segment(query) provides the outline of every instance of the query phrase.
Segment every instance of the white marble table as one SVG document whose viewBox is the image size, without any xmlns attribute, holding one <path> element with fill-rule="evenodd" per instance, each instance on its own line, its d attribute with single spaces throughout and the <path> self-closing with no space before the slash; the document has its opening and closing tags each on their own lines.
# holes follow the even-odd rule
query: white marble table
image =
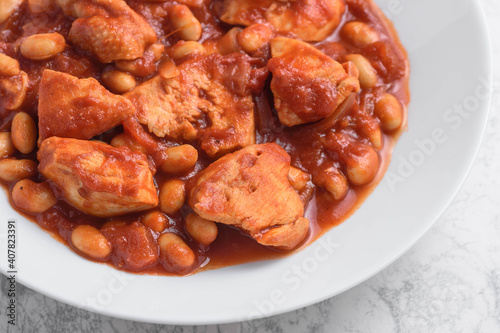
<svg viewBox="0 0 500 333">
<path fill-rule="evenodd" d="M 72 307 L 51 299 L 22 286 L 18 286 L 18 326 L 15 330 L 6 325 L 4 308 L 1 312 L 0 332 L 177 332 L 412 332 L 500 332 L 500 63 L 500 0 L 481 0 L 485 10 L 493 41 L 495 66 L 493 103 L 486 135 L 477 159 L 469 177 L 457 197 L 431 230 L 404 256 L 379 274 L 362 284 L 336 297 L 300 310 L 266 319 L 216 326 L 170 326 L 139 323 L 102 316 Z M 6 280 L 2 277 L 0 285 L 0 297 L 6 297 Z"/>
</svg>

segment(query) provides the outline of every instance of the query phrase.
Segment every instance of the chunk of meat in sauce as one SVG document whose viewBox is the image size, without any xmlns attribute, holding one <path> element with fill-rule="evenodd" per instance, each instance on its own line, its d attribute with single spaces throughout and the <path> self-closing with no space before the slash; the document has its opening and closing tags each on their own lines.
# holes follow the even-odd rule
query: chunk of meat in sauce
<svg viewBox="0 0 500 333">
<path fill-rule="evenodd" d="M 190 98 L 182 98 L 183 95 L 188 95 L 187 86 L 180 83 L 181 79 L 180 77 L 165 79 L 160 76 L 156 76 L 135 88 L 124 96 L 130 100 L 136 107 L 136 115 L 140 123 L 148 126 L 149 131 L 160 137 L 168 137 L 177 140 L 181 139 L 188 140 L 193 140 L 196 136 L 196 131 L 191 123 L 201 116 L 201 112 L 197 108 L 197 101 L 194 97 Z"/>
<path fill-rule="evenodd" d="M 131 102 L 124 97 L 110 93 L 93 78 L 80 79 L 68 74 L 46 69 L 43 74 L 39 89 L 39 100 L 38 109 L 40 141 L 52 136 L 82 139 L 89 139 L 118 125 L 128 116 L 134 113 L 135 109 Z"/>
<path fill-rule="evenodd" d="M 119 0 L 56 0 L 59 6 L 61 7 L 65 14 L 77 18 L 73 23 L 68 36 L 69 40 L 83 49 L 91 52 L 95 54 L 101 62 L 108 63 L 115 60 L 130 59 L 135 59 L 141 57 L 144 53 L 148 45 L 154 43 L 157 38 L 154 31 L 146 20 L 130 8 L 125 1 Z"/>
<path fill-rule="evenodd" d="M 160 137 L 189 140 L 200 139 L 201 147 L 209 156 L 218 156 L 242 147 L 255 143 L 255 128 L 252 96 L 249 91 L 252 79 L 252 71 L 250 63 L 250 58 L 242 54 L 234 54 L 223 56 L 216 54 L 201 56 L 186 61 L 180 65 L 176 76 L 167 78 L 157 76 L 144 83 L 125 95 L 136 106 L 139 122 L 147 126 L 150 131 Z"/>
<path fill-rule="evenodd" d="M 279 36 L 271 41 L 272 58 L 268 62 L 268 67 L 272 74 L 271 89 L 274 95 L 275 105 L 281 124 L 288 126 L 292 126 L 316 121 L 326 117 L 337 109 L 340 104 L 353 92 L 358 92 L 360 88 L 358 79 L 346 73 L 342 65 L 307 43 Z"/>
<path fill-rule="evenodd" d="M 324 39 L 333 32 L 338 25 L 345 10 L 345 4 L 343 0 L 262 0 L 255 1 L 242 0 L 225 0 L 223 6 L 220 16 L 221 21 L 234 25 L 241 25 L 248 26 L 255 23 L 269 23 L 277 30 L 281 32 L 291 32 L 304 41 L 320 41 Z"/>
<path fill-rule="evenodd" d="M 152 235 L 151 230 L 138 222 L 134 222 L 130 224 L 115 222 L 111 222 L 100 230 L 105 237 L 111 242 L 112 246 L 111 260 L 116 267 L 123 269 L 128 269 L 134 271 L 139 271 L 156 264 L 158 260 L 159 252 L 158 246 Z"/>
<path fill-rule="evenodd" d="M 261 244 L 289 250 L 297 246 L 306 237 L 309 226 L 309 221 L 303 217 L 304 207 L 299 196 L 289 183 L 288 176 L 291 158 L 279 145 L 272 143 L 267 144 L 253 145 L 222 157 L 197 175 L 192 185 L 189 195 L 189 206 L 203 218 L 236 227 L 247 233 Z"/>
<path fill-rule="evenodd" d="M 52 137 L 43 141 L 38 152 L 39 166 L 40 173 L 55 185 L 66 201 L 83 212 L 99 217 L 109 217 L 149 209 L 158 205 L 158 196 L 151 171 L 145 154 L 131 151 L 128 147 L 121 147 L 115 148 L 101 142 Z"/>
</svg>

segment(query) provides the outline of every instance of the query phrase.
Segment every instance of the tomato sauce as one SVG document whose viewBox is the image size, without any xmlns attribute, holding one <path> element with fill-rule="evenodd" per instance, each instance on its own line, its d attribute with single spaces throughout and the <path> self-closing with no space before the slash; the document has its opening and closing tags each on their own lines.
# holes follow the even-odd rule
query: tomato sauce
<svg viewBox="0 0 500 333">
<path fill-rule="evenodd" d="M 327 39 L 312 44 L 332 58 L 342 63 L 346 55 L 356 53 L 365 56 L 371 63 L 378 75 L 378 84 L 374 88 L 362 89 L 345 115 L 325 131 L 320 122 L 300 125 L 289 128 L 281 125 L 276 115 L 268 79 L 262 92 L 254 96 L 256 127 L 256 143 L 276 142 L 291 155 L 292 165 L 313 174 L 329 166 L 334 166 L 344 170 L 341 156 L 334 152 L 325 152 L 323 143 L 329 130 L 344 131 L 361 143 L 369 144 L 370 122 L 363 120 L 365 115 L 372 115 L 375 103 L 385 91 L 397 97 L 404 110 L 403 122 L 398 130 L 391 132 L 382 132 L 382 145 L 377 151 L 380 162 L 376 177 L 370 183 L 360 186 L 350 185 L 347 195 L 342 200 L 334 200 L 326 190 L 310 183 L 307 190 L 300 194 L 306 202 L 305 216 L 310 222 L 309 234 L 304 242 L 295 250 L 286 252 L 263 246 L 235 228 L 218 223 L 218 238 L 208 247 L 195 242 L 185 230 L 183 218 L 192 211 L 186 204 L 178 213 L 168 215 L 168 225 L 166 231 L 179 235 L 194 251 L 197 259 L 192 272 L 212 269 L 255 261 L 280 258 L 301 250 L 329 230 L 346 220 L 372 191 L 382 178 L 388 166 L 395 143 L 406 127 L 406 110 L 410 97 L 408 84 L 409 76 L 409 66 L 406 54 L 391 23 L 386 20 L 381 12 L 371 1 L 349 0 L 340 25 Z M 73 46 L 50 60 L 32 61 L 21 56 L 17 50 L 23 38 L 36 33 L 59 32 L 64 36 L 68 34 L 72 21 L 56 8 L 48 13 L 31 14 L 25 2 L 0 28 L 0 51 L 18 60 L 21 68 L 29 77 L 28 94 L 21 109 L 37 120 L 38 86 L 43 70 L 47 68 L 68 73 L 80 78 L 92 77 L 100 81 L 104 66 L 90 53 Z M 74 208 L 60 197 L 58 203 L 47 211 L 35 215 L 18 212 L 36 223 L 55 238 L 78 252 L 70 242 L 71 232 L 75 226 L 82 224 L 92 225 L 99 229 L 108 228 L 104 233 L 110 239 L 126 238 L 138 229 L 123 229 L 123 225 L 139 225 L 143 212 L 107 219 L 90 216 Z M 139 0 L 129 0 L 128 5 L 138 13 L 144 16 L 167 49 L 180 40 L 172 31 L 167 8 L 178 2 L 169 0 L 161 2 L 146 2 Z M 217 19 L 222 2 L 205 0 L 201 7 L 192 9 L 193 13 L 202 24 L 203 30 L 200 42 L 217 42 L 231 27 Z M 124 124 L 96 138 L 109 143 L 114 135 L 122 132 L 124 127 L 136 135 L 136 140 L 142 143 L 152 158 L 162 160 L 162 149 L 176 144 L 172 140 L 156 138 L 144 128 L 134 128 L 135 124 Z M 139 263 L 150 254 L 130 254 L 130 247 L 124 239 L 107 262 L 120 269 L 143 274 L 177 275 L 177 272 L 167 272 L 156 260 L 150 265 L 123 264 L 123 258 L 129 255 L 136 255 Z M 340 36 L 339 31 L 345 23 L 354 20 L 365 22 L 379 34 L 380 39 L 368 46 L 359 49 Z M 207 155 L 194 143 L 199 152 L 199 159 L 194 168 L 187 173 L 176 175 L 178 179 L 189 180 L 215 160 Z M 0 108 L 0 130 L 8 132 L 14 112 Z M 171 176 L 158 172 L 155 176 L 155 183 L 160 184 Z M 36 160 L 36 151 L 27 155 L 17 153 L 15 157 Z M 270 51 L 266 49 L 261 51 L 261 61 L 265 63 Z M 158 239 L 159 233 L 147 229 L 148 238 Z M 157 75 L 156 71 L 150 75 L 136 78 L 139 83 Z M 5 183 L 4 188 L 10 193 L 14 183 Z M 312 102 L 318 108 L 324 108 L 319 99 Z M 43 181 L 43 177 L 38 173 L 32 180 Z"/>
</svg>

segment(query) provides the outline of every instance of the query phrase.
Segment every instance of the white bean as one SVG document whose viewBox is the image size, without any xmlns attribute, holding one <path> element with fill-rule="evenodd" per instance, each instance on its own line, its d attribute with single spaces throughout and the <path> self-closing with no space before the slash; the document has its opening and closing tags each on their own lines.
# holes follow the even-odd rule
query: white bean
<svg viewBox="0 0 500 333">
<path fill-rule="evenodd" d="M 0 158 L 8 157 L 13 155 L 14 154 L 16 150 L 13 144 L 11 137 L 11 133 L 9 132 L 0 132 Z"/>
<path fill-rule="evenodd" d="M 178 146 L 167 148 L 167 157 L 165 161 L 161 164 L 161 170 L 168 173 L 176 173 L 185 172 L 193 167 L 196 163 L 198 159 L 198 152 L 193 146 L 187 144 Z"/>
<path fill-rule="evenodd" d="M 33 151 L 35 147 L 37 139 L 37 128 L 35 123 L 31 116 L 24 112 L 18 112 L 14 117 L 12 121 L 11 130 L 11 136 L 13 144 L 17 150 L 24 154 L 28 154 Z"/>
<path fill-rule="evenodd" d="M 359 80 L 361 87 L 366 89 L 373 88 L 377 84 L 378 78 L 375 70 L 372 66 L 370 62 L 363 56 L 358 54 L 350 54 L 345 57 L 347 61 L 350 61 L 354 63 L 359 71 Z"/>
<path fill-rule="evenodd" d="M 170 49 L 170 54 L 173 59 L 177 60 L 189 56 L 201 55 L 205 54 L 205 50 L 202 44 L 195 41 L 180 41 Z"/>
<path fill-rule="evenodd" d="M 160 250 L 160 262 L 167 271 L 185 274 L 191 270 L 196 260 L 196 256 L 190 247 L 178 236 L 172 233 L 163 233 L 158 239 L 158 243 Z"/>
<path fill-rule="evenodd" d="M 341 32 L 341 36 L 356 47 L 361 48 L 365 47 L 379 40 L 378 33 L 369 25 L 363 22 L 357 21 L 352 21 L 345 24 L 342 28 Z"/>
<path fill-rule="evenodd" d="M 112 246 L 109 240 L 96 228 L 92 226 L 88 225 L 78 225 L 73 230 L 71 234 L 71 241 L 77 250 L 84 254 L 92 259 L 100 261 L 105 261 L 109 256 L 112 250 Z"/>
<path fill-rule="evenodd" d="M 149 212 L 148 213 L 141 217 L 141 221 L 144 225 L 148 227 L 154 231 L 160 233 L 164 231 L 167 227 L 169 223 L 169 221 L 167 217 L 161 212 L 157 210 Z"/>
<path fill-rule="evenodd" d="M 359 144 L 349 153 L 345 159 L 347 175 L 350 182 L 355 185 L 363 185 L 368 183 L 374 179 L 378 171 L 379 165 L 379 159 L 377 154 L 371 146 L 364 144 Z"/>
<path fill-rule="evenodd" d="M 216 224 L 212 221 L 207 220 L 201 217 L 197 213 L 192 213 L 185 217 L 185 224 L 186 230 L 191 237 L 195 240 L 200 243 L 208 246 L 216 239 L 218 234 L 218 230 Z"/>
<path fill-rule="evenodd" d="M 21 44 L 20 50 L 22 55 L 27 58 L 31 60 L 44 60 L 49 59 L 64 51 L 65 46 L 66 46 L 64 37 L 58 33 L 47 33 L 43 34 L 38 34 L 32 35 L 25 39 Z"/>
<path fill-rule="evenodd" d="M 57 200 L 53 192 L 48 183 L 36 183 L 28 179 L 24 179 L 17 182 L 12 189 L 12 193 L 11 195 L 14 205 L 23 210 L 31 214 L 37 214 L 45 211 L 56 204 Z"/>
<path fill-rule="evenodd" d="M 137 85 L 135 78 L 131 75 L 127 73 L 121 71 L 115 70 L 105 71 L 102 75 L 102 79 L 105 86 L 110 90 L 115 93 L 120 94 L 127 92 L 133 89 Z"/>
<path fill-rule="evenodd" d="M 36 175 L 37 169 L 37 162 L 27 159 L 22 159 L 6 158 L 0 160 L 0 179 L 5 182 L 10 182 L 17 181 L 21 179 L 30 178 Z"/>
<path fill-rule="evenodd" d="M 261 24 L 254 24 L 244 29 L 237 35 L 237 39 L 238 43 L 244 51 L 248 53 L 252 53 L 258 50 L 271 40 L 273 36 L 273 31 L 267 25 Z"/>
<path fill-rule="evenodd" d="M 202 31 L 202 28 L 200 23 L 192 13 L 188 6 L 182 5 L 176 5 L 171 8 L 170 17 L 171 22 L 177 30 L 179 37 L 187 41 L 196 41 L 200 39 Z"/>
<path fill-rule="evenodd" d="M 384 93 L 384 94 L 376 103 L 374 109 L 374 113 L 376 117 L 380 119 L 382 129 L 386 131 L 393 131 L 399 128 L 403 121 L 403 110 L 401 105 L 399 101 L 392 95 L 388 93 Z"/>
<path fill-rule="evenodd" d="M 160 193 L 159 197 L 160 201 L 160 206 L 161 210 L 167 214 L 172 214 L 178 212 L 182 207 L 185 201 L 186 194 L 185 193 L 185 185 L 183 181 L 178 179 L 172 179 L 165 182 L 160 188 Z"/>
<path fill-rule="evenodd" d="M 121 133 L 116 135 L 111 139 L 110 145 L 114 147 L 118 147 L 125 146 L 132 150 L 137 151 L 144 153 L 146 153 L 146 149 L 138 143 L 131 138 L 130 136 L 125 133 Z"/>
</svg>

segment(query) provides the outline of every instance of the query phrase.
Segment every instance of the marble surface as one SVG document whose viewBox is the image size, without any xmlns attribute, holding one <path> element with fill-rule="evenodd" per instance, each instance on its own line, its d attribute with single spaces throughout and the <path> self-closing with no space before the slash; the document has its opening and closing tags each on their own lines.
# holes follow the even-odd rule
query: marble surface
<svg viewBox="0 0 500 333">
<path fill-rule="evenodd" d="M 214 326 L 171 326 L 140 323 L 112 318 L 84 311 L 51 299 L 18 284 L 18 325 L 15 329 L 6 323 L 4 309 L 1 309 L 0 332 L 205 332 L 416 332 L 500 332 L 500 63 L 500 0 L 481 0 L 486 13 L 493 41 L 495 67 L 494 72 L 494 93 L 490 119 L 485 137 L 477 159 L 466 182 L 453 202 L 431 230 L 405 255 L 379 274 L 358 286 L 329 300 L 289 313 L 265 319 Z M 6 297 L 6 279 L 2 278 L 0 284 L 0 297 Z"/>
</svg>

